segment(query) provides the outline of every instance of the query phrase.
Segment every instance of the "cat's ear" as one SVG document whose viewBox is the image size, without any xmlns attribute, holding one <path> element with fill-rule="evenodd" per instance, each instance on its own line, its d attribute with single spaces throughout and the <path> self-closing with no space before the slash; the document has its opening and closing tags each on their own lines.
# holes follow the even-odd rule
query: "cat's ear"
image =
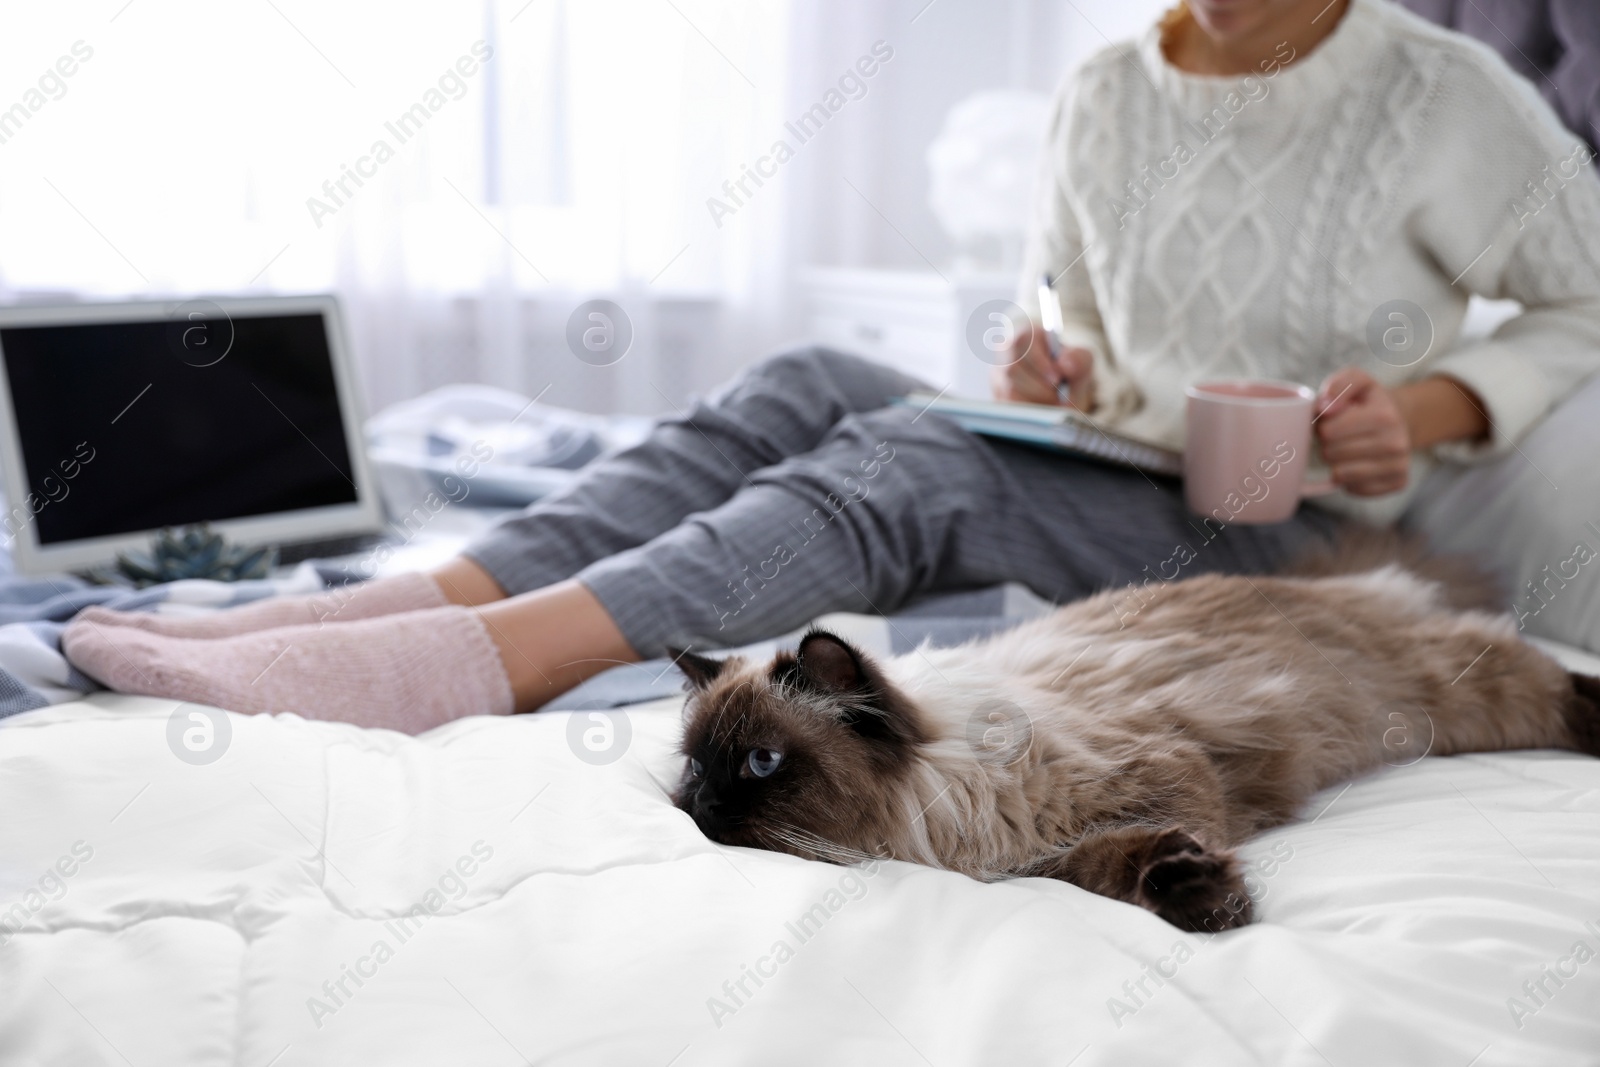
<svg viewBox="0 0 1600 1067">
<path fill-rule="evenodd" d="M 728 661 L 698 655 L 690 651 L 668 648 L 668 653 L 672 660 L 684 674 L 694 690 L 702 690 L 708 687 L 719 675 Z"/>
<path fill-rule="evenodd" d="M 797 666 L 802 677 L 812 685 L 826 692 L 842 693 L 861 690 L 867 681 L 866 672 L 859 653 L 839 637 L 822 630 L 812 630 L 804 636 L 797 651 Z"/>
<path fill-rule="evenodd" d="M 802 639 L 791 669 L 802 684 L 838 697 L 840 721 L 865 738 L 878 743 L 874 748 L 882 758 L 895 758 L 905 753 L 911 745 L 928 739 L 921 716 L 915 706 L 884 674 L 870 658 L 839 637 L 825 631 L 813 630 Z"/>
</svg>

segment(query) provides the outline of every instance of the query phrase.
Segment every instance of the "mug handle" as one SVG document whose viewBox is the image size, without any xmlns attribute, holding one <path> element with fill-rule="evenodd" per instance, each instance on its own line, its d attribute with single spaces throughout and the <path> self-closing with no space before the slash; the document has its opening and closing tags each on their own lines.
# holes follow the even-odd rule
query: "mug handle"
<svg viewBox="0 0 1600 1067">
<path fill-rule="evenodd" d="M 1331 479 L 1324 479 L 1319 481 L 1303 483 L 1300 489 L 1301 499 L 1322 496 L 1334 492 L 1338 487 L 1332 483 Z"/>
</svg>

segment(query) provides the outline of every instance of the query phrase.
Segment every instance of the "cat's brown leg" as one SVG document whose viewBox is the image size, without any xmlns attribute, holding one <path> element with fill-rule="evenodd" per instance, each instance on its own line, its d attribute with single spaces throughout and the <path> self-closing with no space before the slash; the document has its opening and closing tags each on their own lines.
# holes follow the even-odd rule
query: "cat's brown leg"
<svg viewBox="0 0 1600 1067">
<path fill-rule="evenodd" d="M 1088 831 L 1070 850 L 1038 873 L 1064 880 L 1096 893 L 1143 906 L 1183 930 L 1217 932 L 1249 923 L 1253 908 L 1232 850 L 1209 849 L 1180 826 L 1124 825 Z"/>
<path fill-rule="evenodd" d="M 1600 758 L 1600 678 L 1571 673 L 1573 692 L 1566 709 L 1566 723 L 1577 750 Z"/>
</svg>

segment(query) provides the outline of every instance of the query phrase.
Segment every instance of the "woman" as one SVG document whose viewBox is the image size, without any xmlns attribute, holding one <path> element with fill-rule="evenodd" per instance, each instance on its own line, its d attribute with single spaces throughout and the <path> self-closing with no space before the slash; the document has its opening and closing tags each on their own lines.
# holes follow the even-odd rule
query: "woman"
<svg viewBox="0 0 1600 1067">
<path fill-rule="evenodd" d="M 1257 375 L 1321 383 L 1316 434 L 1341 495 L 1278 526 L 1231 526 L 1215 537 L 1191 525 L 1176 482 L 970 436 L 945 420 L 885 404 L 918 384 L 900 374 L 839 354 L 807 349 L 773 357 L 636 448 L 595 465 L 575 486 L 505 523 L 431 576 L 407 575 L 308 600 L 274 600 L 198 621 L 88 611 L 63 637 L 71 661 L 109 686 L 253 711 L 294 710 L 416 731 L 464 714 L 532 709 L 599 670 L 683 647 L 729 646 L 783 633 L 828 610 L 889 611 L 922 592 L 1016 579 L 1057 600 L 1158 573 L 1267 569 L 1355 512 L 1374 522 L 1395 518 L 1433 455 L 1465 460 L 1503 453 L 1600 362 L 1600 186 L 1538 95 L 1485 49 L 1375 0 L 1191 0 L 1133 47 L 1107 49 L 1070 78 L 1055 111 L 1026 278 L 1055 277 L 1071 347 L 1052 361 L 1036 329 L 1024 330 L 996 385 L 1000 396 L 1053 404 L 1058 382 L 1070 383 L 1072 402 L 1128 433 L 1182 445 L 1182 386 L 1203 377 Z M 1450 352 L 1470 292 L 1519 299 L 1527 309 L 1486 342 Z M 1403 328 L 1431 332 L 1429 355 L 1368 342 L 1390 328 L 1397 300 Z"/>
</svg>

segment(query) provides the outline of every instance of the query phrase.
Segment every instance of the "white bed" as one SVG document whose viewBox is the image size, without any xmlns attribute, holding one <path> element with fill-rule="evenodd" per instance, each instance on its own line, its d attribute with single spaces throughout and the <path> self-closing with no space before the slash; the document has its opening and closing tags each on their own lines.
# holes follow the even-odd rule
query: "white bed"
<svg viewBox="0 0 1600 1067">
<path fill-rule="evenodd" d="M 1213 939 L 1181 934 L 1146 912 L 1043 879 L 984 886 L 953 874 L 886 862 L 874 874 L 708 843 L 661 792 L 677 776 L 675 703 L 628 710 L 631 744 L 618 762 L 593 766 L 574 755 L 567 713 L 461 721 L 418 738 L 281 716 L 233 716 L 226 755 L 205 767 L 180 762 L 166 743 L 171 701 L 105 695 L 16 716 L 0 724 L 0 908 L 19 932 L 0 931 L 0 1063 L 49 1065 L 554 1064 L 1078 1064 L 1562 1065 L 1600 1063 L 1600 944 L 1600 761 L 1550 751 L 1421 761 L 1322 795 L 1303 821 L 1252 843 L 1259 923 Z M 1522 986 L 1547 967 L 1571 973 L 1537 1005 Z M 392 921 L 420 903 L 440 910 L 402 932 Z M 1172 975 L 1158 986 L 1146 964 Z"/>
</svg>

